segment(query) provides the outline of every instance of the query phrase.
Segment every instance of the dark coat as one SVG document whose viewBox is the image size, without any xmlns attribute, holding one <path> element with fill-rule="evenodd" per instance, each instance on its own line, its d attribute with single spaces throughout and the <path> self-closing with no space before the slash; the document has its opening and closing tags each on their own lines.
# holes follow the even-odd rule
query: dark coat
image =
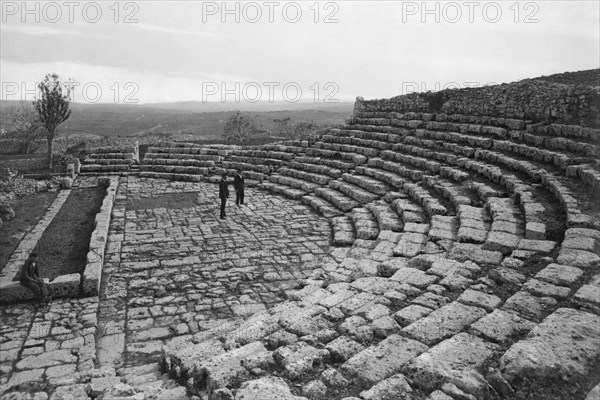
<svg viewBox="0 0 600 400">
<path fill-rule="evenodd" d="M 229 193 L 227 181 L 223 180 L 222 179 L 219 183 L 219 197 L 220 199 L 224 199 L 229 197 Z"/>
<path fill-rule="evenodd" d="M 244 177 L 239 174 L 236 174 L 234 177 L 234 189 L 237 191 L 244 190 Z"/>
</svg>

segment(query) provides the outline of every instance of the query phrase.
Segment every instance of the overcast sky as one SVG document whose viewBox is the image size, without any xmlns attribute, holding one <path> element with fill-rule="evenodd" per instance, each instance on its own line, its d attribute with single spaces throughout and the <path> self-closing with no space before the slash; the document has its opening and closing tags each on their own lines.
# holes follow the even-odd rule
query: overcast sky
<svg viewBox="0 0 600 400">
<path fill-rule="evenodd" d="M 371 1 L 226 2 L 176 1 L 94 2 L 28 2 L 25 10 L 21 1 L 2 1 L 0 76 L 2 83 L 2 100 L 17 100 L 26 96 L 47 73 L 54 72 L 65 78 L 74 78 L 79 84 L 75 92 L 75 101 L 126 102 L 138 101 L 142 103 L 182 101 L 267 101 L 271 99 L 294 101 L 352 101 L 356 97 L 385 98 L 416 90 L 436 90 L 440 88 L 506 82 L 560 72 L 600 67 L 600 1 L 472 1 L 443 2 Z"/>
</svg>

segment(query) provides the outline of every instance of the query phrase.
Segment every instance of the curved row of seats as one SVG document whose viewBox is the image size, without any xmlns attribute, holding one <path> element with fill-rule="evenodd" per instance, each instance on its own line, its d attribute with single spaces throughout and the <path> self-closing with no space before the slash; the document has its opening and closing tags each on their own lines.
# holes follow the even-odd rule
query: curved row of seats
<svg viewBox="0 0 600 400">
<path fill-rule="evenodd" d="M 138 146 L 107 146 L 94 148 L 88 150 L 88 155 L 81 164 L 81 173 L 92 174 L 117 174 L 128 173 L 131 169 L 132 165 L 137 164 L 139 160 Z"/>
<path fill-rule="evenodd" d="M 149 148 L 140 166 L 140 176 L 196 181 L 242 169 L 248 179 L 259 181 L 257 187 L 301 201 L 337 222 L 332 222 L 335 244 L 347 245 L 356 239 L 374 240 L 380 231 L 402 231 L 405 218 L 430 225 L 429 236 L 438 240 L 449 240 L 482 245 L 486 248 L 505 252 L 497 243 L 517 243 L 521 238 L 541 240 L 546 238 L 545 214 L 556 209 L 554 201 L 540 194 L 543 187 L 552 194 L 565 212 L 567 227 L 596 227 L 597 221 L 585 214 L 571 192 L 577 183 L 569 182 L 574 176 L 597 193 L 600 186 L 600 173 L 595 159 L 600 135 L 595 129 L 553 124 L 541 124 L 523 120 L 479 116 L 424 113 L 357 112 L 342 129 L 331 129 L 314 142 L 292 141 L 260 146 L 209 146 L 179 143 L 162 143 Z M 519 228 L 494 229 L 507 224 L 496 224 L 490 204 L 499 199 L 511 203 L 519 210 Z M 91 159 L 96 167 L 125 171 L 135 161 L 127 155 L 106 151 Z M 419 212 L 399 206 L 400 200 L 421 208 Z"/>
</svg>

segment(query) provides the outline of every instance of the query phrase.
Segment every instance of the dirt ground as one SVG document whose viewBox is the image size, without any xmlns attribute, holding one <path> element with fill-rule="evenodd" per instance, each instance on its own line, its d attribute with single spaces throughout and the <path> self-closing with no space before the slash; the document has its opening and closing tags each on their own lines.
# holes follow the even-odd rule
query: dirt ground
<svg viewBox="0 0 600 400">
<path fill-rule="evenodd" d="M 60 275 L 83 272 L 85 267 L 90 238 L 94 228 L 95 215 L 99 212 L 106 190 L 105 186 L 73 190 L 54 219 L 43 234 L 35 249 L 38 254 L 38 261 L 41 276 L 51 280 Z"/>
<path fill-rule="evenodd" d="M 4 268 L 10 257 L 24 236 L 32 229 L 36 226 L 39 221 L 45 214 L 47 210 L 57 196 L 57 192 L 42 192 L 31 195 L 20 197 L 13 206 L 15 213 L 15 218 L 9 221 L 5 221 L 0 229 L 0 271 Z"/>
</svg>

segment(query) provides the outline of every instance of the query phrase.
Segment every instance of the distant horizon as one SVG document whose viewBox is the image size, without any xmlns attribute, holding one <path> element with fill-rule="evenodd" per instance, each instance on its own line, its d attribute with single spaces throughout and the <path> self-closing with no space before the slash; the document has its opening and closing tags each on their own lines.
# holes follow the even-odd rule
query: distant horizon
<svg viewBox="0 0 600 400">
<path fill-rule="evenodd" d="M 261 108 L 270 104 L 278 107 L 288 105 L 293 109 L 299 106 L 305 106 L 314 105 L 315 109 L 319 109 L 355 103 L 356 98 L 364 96 L 357 95 L 352 100 L 348 99 L 325 103 L 326 102 L 317 102 L 305 99 L 299 99 L 298 101 L 292 102 L 280 99 L 271 101 L 267 100 L 260 100 L 256 102 L 238 101 L 206 101 L 190 99 L 191 100 L 180 100 L 157 102 L 119 103 L 111 102 L 105 102 L 99 101 L 95 103 L 91 103 L 86 101 L 71 101 L 71 104 L 84 106 L 101 105 L 106 105 L 141 106 L 148 107 L 166 105 L 188 104 L 198 105 L 205 104 L 208 106 L 213 106 L 230 104 L 234 108 L 227 110 L 218 110 L 223 112 L 232 111 L 239 111 L 240 107 L 244 108 L 248 111 L 252 111 L 253 106 L 262 106 Z M 509 82 L 500 82 L 494 83 L 488 86 L 509 84 L 532 79 L 539 79 L 550 76 L 581 72 L 598 71 L 600 74 L 600 65 L 599 67 L 584 70 L 564 71 L 551 74 L 532 77 L 526 77 Z M 34 99 L 30 98 L 26 100 L 1 99 L 0 103 L 15 102 L 30 102 Z M 428 91 L 415 90 L 410 93 L 424 93 Z M 408 92 L 387 97 L 390 98 L 407 94 Z M 441 88 L 438 90 L 455 89 L 462 89 L 450 87 L 448 88 Z M 373 97 L 365 99 L 381 99 L 386 97 Z M 285 109 L 278 108 L 272 111 L 281 111 Z M 216 112 L 213 110 L 206 112 Z M 474 87 L 483 87 L 481 86 L 471 86 Z M 261 109 L 260 111 L 269 111 Z"/>
</svg>

